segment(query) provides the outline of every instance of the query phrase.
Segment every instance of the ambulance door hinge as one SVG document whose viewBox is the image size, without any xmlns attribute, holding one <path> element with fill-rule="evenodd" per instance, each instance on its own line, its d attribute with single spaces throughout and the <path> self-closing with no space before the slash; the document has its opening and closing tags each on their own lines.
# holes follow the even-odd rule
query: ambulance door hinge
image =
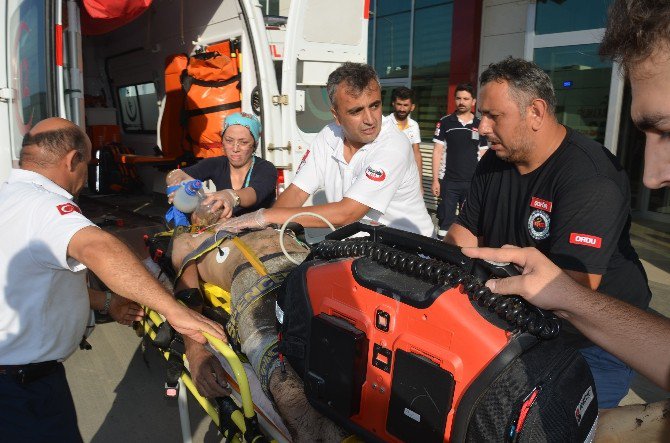
<svg viewBox="0 0 670 443">
<path fill-rule="evenodd" d="M 276 95 L 272 96 L 272 101 L 273 105 L 288 105 L 288 95 Z"/>
<path fill-rule="evenodd" d="M 290 142 L 285 146 L 281 146 L 275 145 L 272 143 L 268 144 L 266 148 L 269 151 L 273 152 L 275 151 L 291 153 L 291 146 Z"/>
<path fill-rule="evenodd" d="M 0 88 L 0 102 L 4 102 L 6 103 L 14 101 L 16 97 L 16 92 L 14 89 L 10 88 Z"/>
</svg>

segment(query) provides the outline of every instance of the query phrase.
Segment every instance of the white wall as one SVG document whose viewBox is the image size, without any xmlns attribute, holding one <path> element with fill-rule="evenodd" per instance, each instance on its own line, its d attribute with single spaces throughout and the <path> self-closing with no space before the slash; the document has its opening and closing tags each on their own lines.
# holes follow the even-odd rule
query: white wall
<svg viewBox="0 0 670 443">
<path fill-rule="evenodd" d="M 534 6 L 535 0 L 484 0 L 483 2 L 479 73 L 486 69 L 489 64 L 499 61 L 508 56 L 523 58 L 525 53 L 525 46 L 528 10 L 529 6 Z"/>
</svg>

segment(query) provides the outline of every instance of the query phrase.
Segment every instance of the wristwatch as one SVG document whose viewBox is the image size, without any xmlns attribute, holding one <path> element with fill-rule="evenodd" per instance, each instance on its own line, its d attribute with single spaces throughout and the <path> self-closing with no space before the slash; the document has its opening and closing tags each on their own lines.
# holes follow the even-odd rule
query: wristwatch
<svg viewBox="0 0 670 443">
<path fill-rule="evenodd" d="M 103 307 L 99 312 L 104 315 L 108 314 L 109 310 L 111 304 L 112 292 L 106 289 L 105 293 L 106 297 L 105 302 Z"/>
<path fill-rule="evenodd" d="M 239 196 L 234 190 L 230 189 L 228 191 L 232 196 L 234 200 L 234 204 L 233 206 L 234 208 L 240 206 L 240 198 Z"/>
</svg>

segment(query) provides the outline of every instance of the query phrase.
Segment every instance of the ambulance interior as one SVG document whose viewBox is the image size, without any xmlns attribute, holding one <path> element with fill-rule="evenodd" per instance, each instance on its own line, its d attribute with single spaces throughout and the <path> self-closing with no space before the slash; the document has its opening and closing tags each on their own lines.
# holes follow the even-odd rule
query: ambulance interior
<svg viewBox="0 0 670 443">
<path fill-rule="evenodd" d="M 145 191 L 164 192 L 164 175 L 156 172 L 172 169 L 180 164 L 186 152 L 198 157 L 220 155 L 220 130 L 223 116 L 241 109 L 260 111 L 259 94 L 257 90 L 256 66 L 240 4 L 232 1 L 216 2 L 198 2 L 197 6 L 183 1 L 165 0 L 155 2 L 130 22 L 108 32 L 100 22 L 110 21 L 103 19 L 86 19 L 87 11 L 82 11 L 82 55 L 85 123 L 94 148 L 93 163 L 100 162 L 100 148 L 113 142 L 120 143 L 120 152 L 114 152 L 119 167 L 128 169 L 121 174 L 137 174 Z M 188 69 L 189 57 L 197 52 L 220 56 L 195 60 L 201 79 L 191 77 L 190 90 L 185 94 L 182 71 Z M 99 180 L 106 172 L 92 168 L 89 187 L 97 191 L 116 191 Z M 223 111 L 193 115 L 218 105 Z"/>
</svg>

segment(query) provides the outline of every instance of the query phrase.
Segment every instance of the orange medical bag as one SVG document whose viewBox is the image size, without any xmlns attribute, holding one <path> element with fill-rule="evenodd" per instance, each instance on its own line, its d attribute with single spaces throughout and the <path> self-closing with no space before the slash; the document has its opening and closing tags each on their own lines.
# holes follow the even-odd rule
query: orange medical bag
<svg viewBox="0 0 670 443">
<path fill-rule="evenodd" d="M 221 134 L 223 127 L 223 121 L 228 114 L 241 111 L 240 78 L 237 59 L 220 52 L 206 52 L 193 55 L 189 60 L 187 68 L 182 76 L 182 86 L 185 94 L 184 101 L 184 122 L 186 138 L 195 157 L 204 158 L 223 155 Z"/>
<path fill-rule="evenodd" d="M 462 256 L 459 249 L 432 239 L 386 227 L 356 223 L 334 232 L 312 249 L 312 255 L 289 275 L 278 297 L 277 315 L 280 326 L 279 351 L 304 380 L 307 398 L 316 409 L 367 441 L 399 442 L 486 441 L 586 441 L 598 416 L 594 383 L 587 365 L 576 349 L 565 346 L 558 336 L 560 325 L 557 318 L 526 303 L 519 297 L 505 297 L 493 294 L 482 283 L 490 277 L 517 273 L 511 266 L 498 267 Z M 362 238 L 347 238 L 361 231 L 369 236 Z"/>
</svg>

